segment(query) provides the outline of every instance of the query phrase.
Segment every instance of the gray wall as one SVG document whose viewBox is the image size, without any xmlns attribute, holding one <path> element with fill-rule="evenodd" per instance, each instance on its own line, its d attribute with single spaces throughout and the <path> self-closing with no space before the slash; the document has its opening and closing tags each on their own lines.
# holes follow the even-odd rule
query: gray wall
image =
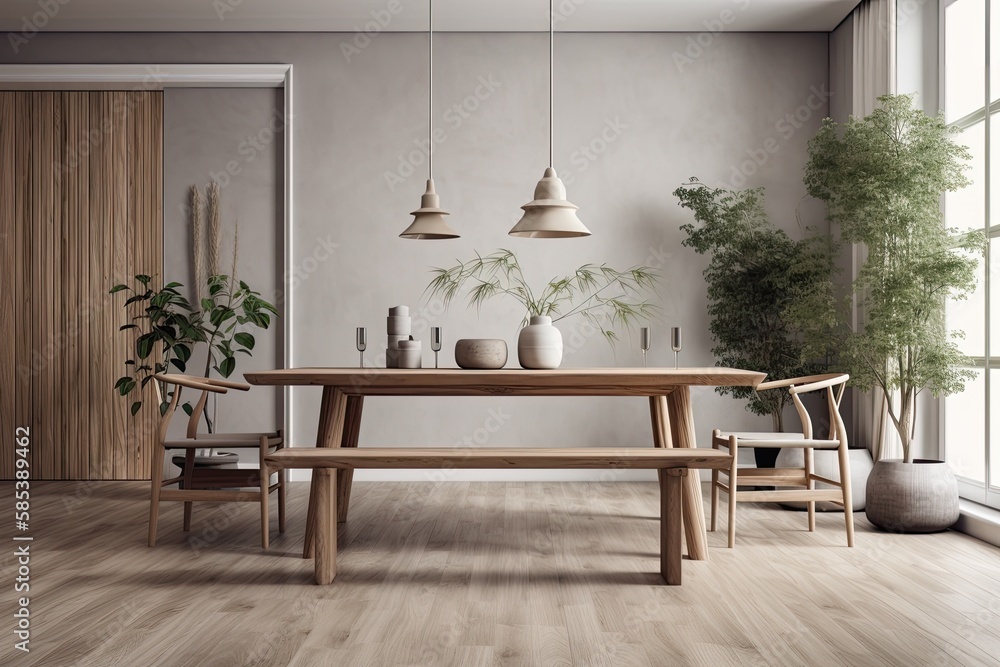
<svg viewBox="0 0 1000 667">
<path fill-rule="evenodd" d="M 266 89 L 167 89 L 164 94 L 164 275 L 192 287 L 195 283 L 192 256 L 192 239 L 189 213 L 189 191 L 192 184 L 201 187 L 204 202 L 208 184 L 213 180 L 219 181 L 222 228 L 220 271 L 230 274 L 235 228 L 239 225 L 237 276 L 270 300 L 281 293 L 281 269 L 283 262 L 283 95 L 280 90 Z M 261 431 L 274 429 L 280 421 L 280 398 L 272 389 L 225 397 L 218 402 L 217 426 L 220 431 Z M 266 331 L 253 331 L 256 341 L 252 359 L 238 354 L 238 372 L 282 366 L 282 326 L 279 320 Z M 205 354 L 193 356 L 189 371 L 198 375 L 204 371 Z"/>
<path fill-rule="evenodd" d="M 348 62 L 339 46 L 351 36 L 335 34 L 232 35 L 40 35 L 21 51 L 18 62 L 289 62 L 295 66 L 295 240 L 291 272 L 295 274 L 293 335 L 297 365 L 356 365 L 353 328 L 368 325 L 371 351 L 378 350 L 387 306 L 407 303 L 419 313 L 428 268 L 502 246 L 518 251 L 531 279 L 540 281 L 589 261 L 625 266 L 645 262 L 661 270 L 663 322 L 655 322 L 650 364 L 671 363 L 667 327 L 680 324 L 685 330 L 684 365 L 712 365 L 702 258 L 682 246 L 679 226 L 689 220 L 669 192 L 692 175 L 710 184 L 767 187 L 768 208 L 777 224 L 798 235 L 797 206 L 804 224 L 823 224 L 822 209 L 802 200 L 806 143 L 830 108 L 827 34 L 733 34 L 699 36 L 682 34 L 560 34 L 556 44 L 556 164 L 593 237 L 564 241 L 514 239 L 506 236 L 547 163 L 547 40 L 544 34 L 441 34 L 436 41 L 436 124 L 448 137 L 435 151 L 436 180 L 442 202 L 463 239 L 446 242 L 414 242 L 397 238 L 424 190 L 424 167 L 391 188 L 386 179 L 426 133 L 426 35 L 382 33 Z M 369 400 L 361 441 L 373 444 L 452 444 L 456 442 L 597 445 L 648 443 L 650 436 L 645 401 L 630 399 L 467 399 Z M 452 365 L 451 345 L 460 337 L 500 336 L 513 347 L 521 314 L 511 302 L 495 301 L 478 314 L 457 303 L 446 313 L 428 303 L 414 328 L 443 325 L 446 341 L 441 363 Z M 581 337 L 579 322 L 567 321 L 561 327 L 570 349 L 564 364 L 571 367 L 642 363 L 634 341 L 626 339 L 614 353 L 599 337 Z M 712 427 L 752 428 L 770 425 L 709 390 L 694 391 L 697 432 L 706 440 Z M 297 443 L 308 443 L 314 435 L 319 391 L 298 390 L 293 417 Z M 515 478 L 594 478 L 589 472 L 556 473 L 526 471 Z M 248 115 L 235 124 L 245 129 L 263 116 L 262 107 L 242 110 Z M 224 411 L 246 414 L 242 397 L 227 396 Z M 514 474 L 467 472 L 449 478 L 514 478 Z M 326 261 L 311 261 L 333 243 L 337 247 Z M 186 183 L 191 177 L 169 175 L 168 182 Z M 184 233 L 170 227 L 166 236 L 180 239 Z"/>
</svg>

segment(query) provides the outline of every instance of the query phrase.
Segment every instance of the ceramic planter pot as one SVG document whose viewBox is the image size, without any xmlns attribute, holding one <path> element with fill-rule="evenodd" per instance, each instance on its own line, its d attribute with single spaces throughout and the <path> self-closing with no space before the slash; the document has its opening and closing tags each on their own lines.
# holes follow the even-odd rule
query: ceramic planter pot
<svg viewBox="0 0 1000 667">
<path fill-rule="evenodd" d="M 897 460 L 883 460 L 876 463 L 868 479 L 866 491 L 866 516 L 871 523 L 885 531 L 907 533 L 928 533 L 946 530 L 959 519 L 959 499 L 957 482 L 950 468 L 944 461 L 916 459 L 912 464 Z"/>
<path fill-rule="evenodd" d="M 561 332 L 552 323 L 551 316 L 531 316 L 529 325 L 522 329 L 518 338 L 518 362 L 524 369 L 557 369 L 561 363 L 563 352 L 563 344 Z"/>
</svg>

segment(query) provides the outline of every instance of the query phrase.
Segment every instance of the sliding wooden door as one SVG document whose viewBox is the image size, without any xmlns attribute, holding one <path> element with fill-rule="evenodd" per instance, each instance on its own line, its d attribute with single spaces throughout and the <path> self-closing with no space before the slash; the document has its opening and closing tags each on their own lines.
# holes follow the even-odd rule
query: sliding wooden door
<svg viewBox="0 0 1000 667">
<path fill-rule="evenodd" d="M 118 332 L 127 317 L 124 294 L 108 295 L 112 283 L 129 282 L 135 273 L 162 274 L 162 93 L 113 91 L 75 92 L 0 92 L 0 348 L 0 479 L 14 477 L 14 428 L 30 426 L 30 462 L 32 479 L 147 479 L 153 442 L 155 416 L 147 409 L 132 419 L 128 402 L 111 391 L 132 342 L 132 334 Z"/>
</svg>

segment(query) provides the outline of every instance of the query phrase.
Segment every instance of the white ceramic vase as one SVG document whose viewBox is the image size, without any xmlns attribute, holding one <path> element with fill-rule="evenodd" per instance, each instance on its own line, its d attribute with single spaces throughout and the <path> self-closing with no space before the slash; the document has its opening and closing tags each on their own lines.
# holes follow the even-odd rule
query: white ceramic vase
<svg viewBox="0 0 1000 667">
<path fill-rule="evenodd" d="M 518 341 L 518 362 L 524 369 L 554 369 L 560 366 L 563 353 L 563 344 L 561 332 L 552 323 L 551 316 L 531 316 L 529 325 L 520 330 Z"/>
</svg>

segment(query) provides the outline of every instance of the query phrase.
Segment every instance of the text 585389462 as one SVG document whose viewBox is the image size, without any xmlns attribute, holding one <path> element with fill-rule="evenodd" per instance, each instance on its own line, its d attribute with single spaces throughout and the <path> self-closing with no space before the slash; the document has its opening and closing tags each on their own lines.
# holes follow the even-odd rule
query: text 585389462
<svg viewBox="0 0 1000 667">
<path fill-rule="evenodd" d="M 16 610 L 14 616 L 15 623 L 14 634 L 16 639 L 15 648 L 29 653 L 30 631 L 30 615 L 28 594 L 30 590 L 30 547 L 32 538 L 28 533 L 30 521 L 30 427 L 18 427 L 15 432 L 15 479 L 14 522 L 16 531 L 13 539 L 15 543 L 15 555 L 17 567 L 15 575 L 14 590 L 18 593 Z"/>
</svg>

